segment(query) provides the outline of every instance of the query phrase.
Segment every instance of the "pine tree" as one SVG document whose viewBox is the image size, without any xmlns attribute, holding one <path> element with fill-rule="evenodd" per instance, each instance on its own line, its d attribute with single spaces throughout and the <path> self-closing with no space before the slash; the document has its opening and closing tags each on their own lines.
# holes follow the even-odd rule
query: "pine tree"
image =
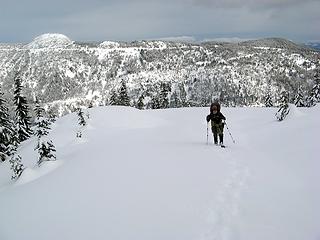
<svg viewBox="0 0 320 240">
<path fill-rule="evenodd" d="M 21 175 L 24 169 L 25 169 L 23 163 L 22 165 L 21 157 L 20 155 L 16 155 L 16 153 L 13 153 L 9 161 L 11 167 L 10 167 L 12 171 L 12 177 L 11 175 L 12 180 L 17 180 Z"/>
<path fill-rule="evenodd" d="M 271 92 L 270 88 L 268 88 L 266 94 L 264 101 L 265 101 L 265 106 L 268 107 L 273 107 L 274 104 L 273 103 L 272 99 Z"/>
<path fill-rule="evenodd" d="M 294 98 L 294 104 L 298 107 L 303 107 L 305 106 L 303 93 L 301 85 L 298 88 L 297 92 Z"/>
<path fill-rule="evenodd" d="M 40 143 L 38 149 L 39 157 L 38 161 L 38 165 L 41 165 L 42 162 L 47 161 L 52 161 L 56 160 L 56 156 L 55 153 L 56 151 L 55 146 L 54 146 L 52 141 L 50 140 L 48 140 L 42 141 L 40 139 Z"/>
<path fill-rule="evenodd" d="M 283 121 L 286 117 L 288 114 L 290 110 L 288 102 L 289 102 L 289 98 L 288 93 L 284 90 L 281 92 L 281 96 L 279 101 L 280 103 L 280 107 L 276 114 L 275 114 L 278 121 Z"/>
<path fill-rule="evenodd" d="M 17 76 L 15 79 L 14 99 L 14 103 L 16 107 L 16 124 L 18 131 L 18 135 L 20 143 L 21 142 L 29 138 L 32 133 L 30 120 L 28 106 L 27 107 L 27 102 L 24 96 L 23 97 L 21 92 L 22 90 L 21 79 Z"/>
<path fill-rule="evenodd" d="M 141 110 L 144 108 L 144 95 L 142 94 L 139 98 L 137 104 L 137 108 Z"/>
<path fill-rule="evenodd" d="M 77 110 L 78 120 L 78 124 L 81 126 L 86 126 L 87 124 L 84 114 L 84 113 L 81 108 L 78 108 Z"/>
<path fill-rule="evenodd" d="M 14 134 L 12 136 L 10 144 L 8 147 L 8 152 L 10 167 L 12 171 L 12 180 L 17 180 L 21 175 L 25 168 L 21 160 L 21 156 L 17 154 L 17 149 L 20 143 L 20 141 L 18 137 L 18 129 L 17 127 L 13 127 Z"/>
<path fill-rule="evenodd" d="M 3 98 L 3 94 L 0 88 L 0 161 L 5 161 L 6 159 L 9 155 L 9 146 L 11 143 L 12 136 L 14 135 L 13 124 L 11 120 L 9 118 L 8 109 L 5 105 L 5 101 Z"/>
<path fill-rule="evenodd" d="M 112 89 L 111 94 L 109 101 L 109 104 L 112 105 L 119 105 L 119 97 L 116 91 L 114 89 L 113 91 Z"/>
<path fill-rule="evenodd" d="M 130 100 L 128 96 L 127 89 L 124 79 L 123 81 L 122 79 L 121 84 L 118 95 L 119 97 L 119 103 L 117 104 L 124 106 L 130 106 Z"/>
<path fill-rule="evenodd" d="M 314 85 L 311 91 L 310 92 L 309 96 L 307 98 L 307 107 L 311 107 L 317 105 L 315 104 L 320 102 L 320 77 L 318 72 L 315 76 Z"/>
<path fill-rule="evenodd" d="M 77 131 L 76 136 L 76 137 L 81 138 L 82 136 L 82 131 L 83 129 L 87 124 L 84 114 L 84 113 L 80 107 L 77 110 L 78 119 L 78 123 L 80 127 L 81 128 Z"/>
<path fill-rule="evenodd" d="M 36 101 L 35 108 L 34 110 L 36 115 L 35 126 L 36 124 L 36 129 L 34 133 L 38 138 L 38 139 L 44 136 L 48 135 L 50 129 L 50 125 L 51 123 L 49 119 L 47 119 L 43 116 L 44 112 L 44 110 L 40 105 L 39 101 L 37 99 Z"/>
<path fill-rule="evenodd" d="M 36 122 L 36 129 L 34 134 L 37 136 L 37 145 L 35 149 L 38 150 L 39 156 L 38 161 L 38 165 L 45 161 L 49 161 L 56 160 L 56 157 L 54 153 L 56 152 L 55 146 L 54 146 L 52 141 L 46 138 L 49 132 L 51 123 L 50 119 L 44 117 L 44 110 L 40 105 L 39 101 L 37 100 L 36 99 L 35 109 L 36 119 L 35 124 Z"/>
<path fill-rule="evenodd" d="M 167 84 L 162 82 L 160 86 L 160 93 L 159 100 L 160 108 L 168 108 L 169 106 L 169 102 L 168 95 L 170 91 L 170 86 Z"/>
<path fill-rule="evenodd" d="M 154 109 L 160 109 L 161 108 L 159 98 L 156 94 L 156 96 L 153 96 L 151 100 L 151 108 Z"/>
</svg>

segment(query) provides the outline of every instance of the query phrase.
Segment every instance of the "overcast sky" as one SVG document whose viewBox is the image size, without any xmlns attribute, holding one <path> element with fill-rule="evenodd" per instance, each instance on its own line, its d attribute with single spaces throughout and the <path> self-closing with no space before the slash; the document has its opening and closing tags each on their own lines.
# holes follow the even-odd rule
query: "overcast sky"
<svg viewBox="0 0 320 240">
<path fill-rule="evenodd" d="M 157 39 L 164 38 L 168 39 L 181 38 L 189 41 L 220 38 L 247 39 L 269 37 L 282 37 L 296 41 L 320 40 L 320 0 L 50 0 L 0 0 L 0 42 L 29 42 L 37 36 L 44 33 L 60 33 L 64 34 L 73 40 L 86 41 L 120 40 L 127 41 L 146 39 Z"/>
</svg>

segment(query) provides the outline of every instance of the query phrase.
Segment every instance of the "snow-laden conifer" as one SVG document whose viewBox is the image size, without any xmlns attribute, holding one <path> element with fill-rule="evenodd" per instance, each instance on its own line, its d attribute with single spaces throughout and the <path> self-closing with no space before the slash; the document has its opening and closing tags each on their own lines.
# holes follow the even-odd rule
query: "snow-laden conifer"
<svg viewBox="0 0 320 240">
<path fill-rule="evenodd" d="M 118 105 L 126 106 L 130 106 L 130 98 L 129 100 L 126 84 L 124 80 L 123 81 L 122 79 L 121 84 L 118 95 L 119 97 L 118 101 L 119 99 Z"/>
<path fill-rule="evenodd" d="M 35 131 L 34 133 L 37 138 L 37 144 L 35 149 L 38 150 L 39 156 L 38 161 L 38 165 L 45 161 L 49 161 L 56 160 L 56 158 L 55 154 L 56 150 L 52 140 L 48 139 L 47 137 L 49 133 L 51 123 L 50 119 L 46 118 L 44 115 L 44 111 L 43 107 L 41 107 L 39 102 L 40 101 L 36 100 L 35 111 L 36 116 L 35 125 L 36 123 Z"/>
<path fill-rule="evenodd" d="M 162 82 L 160 86 L 160 91 L 159 100 L 160 108 L 168 108 L 169 106 L 169 102 L 168 95 L 170 91 L 171 91 L 170 86 L 169 84 L 165 83 Z"/>
<path fill-rule="evenodd" d="M 79 129 L 76 134 L 76 137 L 80 138 L 82 137 L 82 133 L 84 128 L 87 124 L 87 120 L 89 119 L 89 115 L 88 111 L 86 115 L 85 115 L 81 107 L 78 107 L 76 113 L 77 111 L 78 121 Z"/>
<path fill-rule="evenodd" d="M 272 99 L 271 90 L 269 86 L 266 92 L 266 94 L 264 98 L 265 106 L 268 107 L 273 107 L 274 105 Z"/>
<path fill-rule="evenodd" d="M 3 94 L 0 88 L 0 162 L 5 161 L 9 154 L 9 146 L 11 143 L 12 136 L 14 135 L 13 124 L 13 122 L 9 119 L 9 115 L 7 105 L 6 107 L 6 102 L 3 97 Z"/>
<path fill-rule="evenodd" d="M 290 110 L 289 105 L 289 98 L 288 94 L 284 89 L 281 93 L 280 100 L 279 99 L 280 106 L 276 114 L 275 114 L 278 121 L 283 121 L 286 117 L 288 114 Z"/>
<path fill-rule="evenodd" d="M 26 99 L 22 94 L 22 89 L 21 80 L 19 76 L 18 75 L 15 79 L 14 90 L 14 104 L 16 109 L 15 110 L 15 121 L 17 128 L 19 141 L 21 142 L 29 138 L 32 133 L 31 126 L 30 118 L 29 114 L 29 110 Z"/>
<path fill-rule="evenodd" d="M 116 91 L 114 90 L 112 90 L 110 95 L 109 104 L 112 105 L 118 105 L 119 103 L 119 97 Z"/>
<path fill-rule="evenodd" d="M 304 107 L 305 105 L 304 97 L 301 85 L 298 88 L 297 92 L 294 97 L 294 102 L 295 106 L 300 107 Z"/>
<path fill-rule="evenodd" d="M 310 92 L 309 96 L 307 98 L 307 107 L 311 107 L 316 105 L 316 104 L 320 102 L 320 73 L 317 73 L 315 76 L 314 84 L 313 87 Z"/>
<path fill-rule="evenodd" d="M 11 138 L 10 143 L 7 149 L 7 153 L 8 153 L 7 157 L 9 158 L 10 167 L 12 171 L 12 177 L 11 175 L 12 180 L 17 180 L 21 175 L 25 168 L 22 162 L 21 156 L 17 154 L 17 149 L 20 143 L 19 137 L 18 134 L 18 129 L 16 125 L 14 128 L 13 126 L 13 131 L 14 133 Z"/>
<path fill-rule="evenodd" d="M 145 95 L 141 94 L 138 100 L 137 104 L 137 108 L 141 110 L 142 109 L 144 108 L 144 96 Z"/>
</svg>

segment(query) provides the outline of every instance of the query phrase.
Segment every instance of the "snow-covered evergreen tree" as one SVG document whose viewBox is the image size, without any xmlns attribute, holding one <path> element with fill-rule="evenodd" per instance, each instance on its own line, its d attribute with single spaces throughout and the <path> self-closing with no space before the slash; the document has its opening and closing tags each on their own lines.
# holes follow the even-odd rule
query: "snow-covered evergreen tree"
<svg viewBox="0 0 320 240">
<path fill-rule="evenodd" d="M 9 154 L 9 145 L 11 144 L 11 140 L 14 133 L 12 120 L 9 119 L 8 109 L 5 105 L 6 102 L 3 98 L 3 94 L 0 88 L 0 161 L 5 161 Z"/>
<path fill-rule="evenodd" d="M 162 82 L 160 86 L 160 93 L 159 100 L 160 108 L 168 108 L 169 106 L 169 102 L 168 95 L 170 91 L 171 90 L 169 85 L 165 83 Z"/>
<path fill-rule="evenodd" d="M 11 138 L 10 143 L 8 146 L 7 156 L 9 160 L 11 171 L 12 169 L 12 177 L 10 177 L 14 180 L 18 179 L 21 175 L 23 171 L 25 168 L 21 160 L 21 156 L 17 154 L 17 149 L 20 143 L 19 137 L 18 134 L 18 130 L 17 126 L 14 126 L 13 129 L 14 134 L 13 134 Z"/>
<path fill-rule="evenodd" d="M 138 100 L 137 104 L 137 108 L 141 110 L 144 108 L 144 96 L 145 95 L 141 94 Z"/>
<path fill-rule="evenodd" d="M 269 87 L 266 92 L 265 99 L 264 97 L 265 106 L 268 107 L 273 107 L 273 105 L 274 105 L 272 100 L 271 91 Z"/>
<path fill-rule="evenodd" d="M 39 166 L 42 162 L 47 161 L 52 161 L 56 160 L 56 156 L 55 154 L 56 150 L 54 145 L 52 141 L 53 140 L 48 140 L 40 139 L 39 147 L 37 148 L 38 150 L 39 155 L 38 164 Z"/>
<path fill-rule="evenodd" d="M 119 105 L 119 97 L 116 91 L 114 90 L 112 90 L 111 93 L 109 101 L 110 106 L 111 105 Z"/>
<path fill-rule="evenodd" d="M 275 114 L 278 121 L 283 121 L 286 117 L 288 114 L 290 110 L 289 105 L 289 98 L 288 94 L 284 89 L 281 93 L 280 100 L 279 99 L 280 106 L 276 114 Z"/>
<path fill-rule="evenodd" d="M 35 111 L 36 118 L 35 122 L 36 128 L 34 133 L 38 138 L 38 139 L 42 137 L 42 136 L 46 136 L 49 132 L 51 123 L 48 118 L 47 120 L 44 116 L 44 108 L 40 106 L 40 104 L 38 100 L 36 100 L 35 107 L 34 111 Z"/>
<path fill-rule="evenodd" d="M 77 109 L 78 123 L 80 127 L 76 134 L 76 137 L 80 138 L 82 137 L 82 133 L 83 129 L 87 124 L 87 122 L 83 111 L 80 107 Z"/>
<path fill-rule="evenodd" d="M 31 126 L 30 118 L 29 115 L 29 111 L 26 99 L 21 93 L 22 89 L 21 80 L 19 76 L 18 75 L 15 79 L 14 100 L 14 104 L 16 108 L 15 113 L 15 117 L 16 117 L 15 121 L 18 131 L 18 135 L 19 139 L 21 142 L 29 138 L 32 133 Z"/>
<path fill-rule="evenodd" d="M 151 108 L 154 109 L 159 109 L 161 108 L 160 103 L 159 96 L 155 95 L 157 96 L 153 96 L 151 100 Z"/>
<path fill-rule="evenodd" d="M 82 126 L 86 126 L 87 124 L 83 110 L 79 107 L 77 110 L 78 122 L 79 125 Z"/>
<path fill-rule="evenodd" d="M 307 98 L 307 104 L 306 102 L 307 107 L 311 107 L 316 105 L 316 104 L 320 102 L 320 77 L 318 72 L 315 77 L 314 84 L 313 88 L 312 89 L 310 92 L 309 96 Z"/>
<path fill-rule="evenodd" d="M 298 88 L 296 95 L 294 97 L 294 104 L 298 107 L 303 107 L 305 106 L 304 97 L 301 85 Z"/>
<path fill-rule="evenodd" d="M 123 81 L 122 79 L 121 84 L 118 95 L 119 96 L 119 100 L 118 104 L 124 106 L 130 106 L 130 100 L 128 96 L 127 89 L 124 79 Z"/>
<path fill-rule="evenodd" d="M 11 167 L 10 167 L 12 171 L 12 177 L 11 175 L 12 180 L 16 180 L 20 177 L 22 173 L 25 168 L 21 160 L 21 156 L 16 154 L 17 153 L 13 153 L 9 161 Z"/>
<path fill-rule="evenodd" d="M 38 165 L 45 161 L 49 161 L 56 160 L 55 152 L 56 152 L 55 146 L 54 146 L 52 141 L 46 138 L 49 132 L 51 123 L 50 119 L 44 117 L 44 110 L 40 105 L 39 101 L 37 100 L 36 99 L 35 110 L 36 118 L 35 125 L 36 123 L 36 128 L 34 133 L 37 137 L 37 145 L 35 149 L 38 150 L 39 156 L 38 161 Z"/>
</svg>

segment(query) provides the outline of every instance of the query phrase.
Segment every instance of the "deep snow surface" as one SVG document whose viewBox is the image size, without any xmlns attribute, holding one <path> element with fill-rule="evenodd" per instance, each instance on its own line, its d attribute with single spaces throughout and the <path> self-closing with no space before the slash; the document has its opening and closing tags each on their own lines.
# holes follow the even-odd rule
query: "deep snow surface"
<svg viewBox="0 0 320 240">
<path fill-rule="evenodd" d="M 210 145 L 206 145 L 206 108 L 193 108 L 143 111 L 122 107 L 101 107 L 90 110 L 89 124 L 84 131 L 82 139 L 76 139 L 77 118 L 73 113 L 58 120 L 53 129 L 51 136 L 57 148 L 58 161 L 47 163 L 40 167 L 34 167 L 37 156 L 33 149 L 35 144 L 34 139 L 27 140 L 19 150 L 28 168 L 16 183 L 10 183 L 7 163 L 0 165 L 0 239 L 5 240 L 108 239 L 148 239 L 175 240 L 202 239 L 283 240 L 320 239 L 320 232 L 319 141 L 320 130 L 319 126 L 320 107 L 307 109 L 293 109 L 285 122 L 276 122 L 274 116 L 276 109 L 254 108 L 222 108 L 236 142 L 234 145 L 225 128 L 226 150 L 213 146 L 210 134 Z"/>
</svg>

